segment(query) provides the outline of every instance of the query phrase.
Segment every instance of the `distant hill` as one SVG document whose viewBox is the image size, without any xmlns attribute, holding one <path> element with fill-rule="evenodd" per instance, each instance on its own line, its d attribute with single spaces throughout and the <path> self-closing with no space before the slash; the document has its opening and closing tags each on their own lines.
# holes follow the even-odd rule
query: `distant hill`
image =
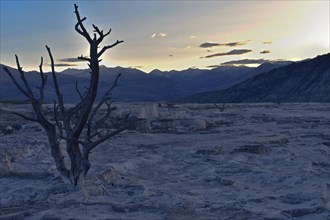
<svg viewBox="0 0 330 220">
<path fill-rule="evenodd" d="M 173 99 L 211 90 L 228 88 L 249 78 L 267 70 L 276 68 L 285 64 L 272 64 L 268 63 L 256 68 L 252 68 L 244 66 L 223 66 L 209 70 L 193 69 L 188 69 L 180 71 L 166 71 L 154 70 L 148 74 L 137 69 L 117 67 L 113 68 L 108 68 L 104 66 L 100 66 L 100 79 L 98 93 L 100 97 L 112 84 L 118 73 L 123 74 L 119 81 L 119 86 L 113 91 L 113 99 L 116 101 L 161 101 Z M 71 103 L 80 100 L 75 88 L 76 80 L 78 83 L 78 88 L 83 92 L 89 81 L 89 70 L 69 69 L 56 74 L 66 103 Z M 26 99 L 17 89 L 3 69 L 4 65 L 0 65 L 0 100 L 22 100 Z M 40 77 L 38 72 L 32 71 L 25 74 L 36 94 L 38 94 L 37 88 L 40 83 Z M 49 75 L 48 83 L 45 89 L 45 96 L 47 101 L 52 103 L 55 95 L 51 74 L 47 74 Z M 19 82 L 20 82 L 18 71 L 9 67 Z"/>
<path fill-rule="evenodd" d="M 227 89 L 217 90 L 200 93 L 180 99 L 181 102 L 204 103 L 208 102 L 231 103 L 254 102 L 330 102 L 330 53 L 318 56 L 316 58 L 294 63 L 268 71 L 257 75 L 233 86 Z"/>
</svg>

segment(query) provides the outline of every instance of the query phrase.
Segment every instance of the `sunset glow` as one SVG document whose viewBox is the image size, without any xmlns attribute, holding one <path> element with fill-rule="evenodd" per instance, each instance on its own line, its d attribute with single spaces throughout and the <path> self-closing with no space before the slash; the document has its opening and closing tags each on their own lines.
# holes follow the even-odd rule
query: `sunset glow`
<svg viewBox="0 0 330 220">
<path fill-rule="evenodd" d="M 142 70 L 148 72 L 154 69 L 169 70 L 175 69 L 179 70 L 193 67 L 200 68 L 222 64 L 233 60 L 254 59 L 276 60 L 280 59 L 289 60 L 301 60 L 329 52 L 329 11 L 330 5 L 329 1 L 82 1 L 77 3 L 82 15 L 87 17 L 86 26 L 92 32 L 92 24 L 96 24 L 106 31 L 112 27 L 112 34 L 104 44 L 109 44 L 117 40 L 123 40 L 125 42 L 104 55 L 102 64 L 108 66 L 137 67 Z M 18 54 L 25 69 L 37 69 L 39 64 L 40 56 L 46 57 L 45 44 L 51 47 L 57 63 L 67 64 L 67 67 L 57 67 L 58 71 L 69 67 L 80 68 L 87 68 L 86 63 L 78 62 L 64 62 L 60 59 L 73 58 L 82 55 L 88 55 L 86 42 L 75 32 L 74 27 L 76 21 L 73 12 L 73 2 L 65 1 L 1 1 L 1 63 L 6 65 L 15 66 L 14 54 Z M 254 66 L 258 64 L 248 64 Z"/>
</svg>

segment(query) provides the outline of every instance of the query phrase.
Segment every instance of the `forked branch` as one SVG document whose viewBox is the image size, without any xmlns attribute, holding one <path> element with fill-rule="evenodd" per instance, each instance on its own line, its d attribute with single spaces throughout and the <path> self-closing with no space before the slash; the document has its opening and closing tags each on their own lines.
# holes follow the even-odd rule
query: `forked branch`
<svg viewBox="0 0 330 220">
<path fill-rule="evenodd" d="M 92 40 L 86 29 L 83 24 L 83 21 L 87 20 L 86 19 L 86 17 L 85 17 L 81 19 L 78 9 L 78 7 L 75 3 L 74 5 L 75 10 L 74 13 L 76 14 L 77 22 L 75 26 L 75 30 L 84 37 L 85 37 L 90 44 L 92 42 Z"/>
<path fill-rule="evenodd" d="M 104 35 L 103 30 L 100 30 L 97 26 L 93 24 L 94 32 L 98 33 L 99 34 L 99 38 L 97 40 L 97 44 L 99 44 L 103 41 L 104 37 L 105 37 L 111 33 L 111 29 L 106 33 Z"/>
<path fill-rule="evenodd" d="M 25 90 L 29 96 L 31 100 L 35 98 L 34 97 L 32 90 L 29 85 L 25 77 L 25 75 L 23 69 L 20 65 L 19 60 L 17 55 L 15 55 L 17 67 L 18 71 L 25 87 Z"/>
</svg>

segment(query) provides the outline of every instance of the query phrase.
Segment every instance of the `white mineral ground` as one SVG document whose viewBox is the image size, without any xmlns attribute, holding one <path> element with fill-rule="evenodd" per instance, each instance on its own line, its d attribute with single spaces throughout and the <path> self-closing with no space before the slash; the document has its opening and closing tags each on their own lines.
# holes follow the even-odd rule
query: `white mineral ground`
<svg viewBox="0 0 330 220">
<path fill-rule="evenodd" d="M 117 103 L 118 115 L 123 115 L 128 112 L 141 118 L 145 124 L 138 129 L 128 130 L 98 146 L 92 153 L 90 159 L 92 166 L 83 186 L 79 190 L 73 191 L 59 178 L 48 148 L 45 132 L 36 124 L 28 122 L 9 113 L 8 109 L 23 112 L 31 111 L 29 105 L 1 104 L 0 136 L 1 144 L 0 159 L 0 219 L 144 219 L 148 220 L 167 219 L 288 219 L 329 219 L 330 209 L 330 104 L 318 103 L 294 104 L 226 104 L 223 113 L 213 104 L 190 104 L 158 107 L 158 104 L 142 103 Z"/>
</svg>

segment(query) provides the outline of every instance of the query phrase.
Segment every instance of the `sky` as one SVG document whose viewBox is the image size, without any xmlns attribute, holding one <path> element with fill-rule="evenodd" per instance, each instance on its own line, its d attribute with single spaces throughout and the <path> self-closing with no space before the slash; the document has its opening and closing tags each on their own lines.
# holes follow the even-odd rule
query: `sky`
<svg viewBox="0 0 330 220">
<path fill-rule="evenodd" d="M 88 56 L 88 42 L 73 29 L 77 19 L 73 12 L 75 2 L 79 7 L 79 11 L 82 17 L 88 17 L 84 23 L 89 32 L 93 32 L 92 23 L 105 31 L 112 29 L 111 34 L 105 38 L 102 47 L 111 44 L 120 39 L 125 42 L 109 50 L 103 55 L 101 64 L 110 67 L 118 66 L 136 68 L 149 73 L 152 69 L 169 70 L 181 70 L 189 68 L 212 68 L 221 65 L 243 65 L 256 66 L 266 61 L 287 60 L 302 60 L 330 52 L 330 32 L 329 28 L 330 0 L 319 1 L 315 0 L 267 1 L 238 0 L 230 1 L 161 1 L 157 0 L 143 1 L 71 1 L 67 0 L 51 1 L 34 1 L 0 0 L 1 4 L 0 26 L 1 52 L 0 63 L 15 67 L 15 53 L 19 56 L 21 64 L 25 70 L 37 70 L 42 55 L 45 59 L 45 63 L 49 65 L 49 61 L 45 45 L 50 47 L 57 65 L 56 70 L 60 71 L 70 67 L 84 69 L 88 67 L 86 62 L 71 62 L 81 55 Z"/>
</svg>

